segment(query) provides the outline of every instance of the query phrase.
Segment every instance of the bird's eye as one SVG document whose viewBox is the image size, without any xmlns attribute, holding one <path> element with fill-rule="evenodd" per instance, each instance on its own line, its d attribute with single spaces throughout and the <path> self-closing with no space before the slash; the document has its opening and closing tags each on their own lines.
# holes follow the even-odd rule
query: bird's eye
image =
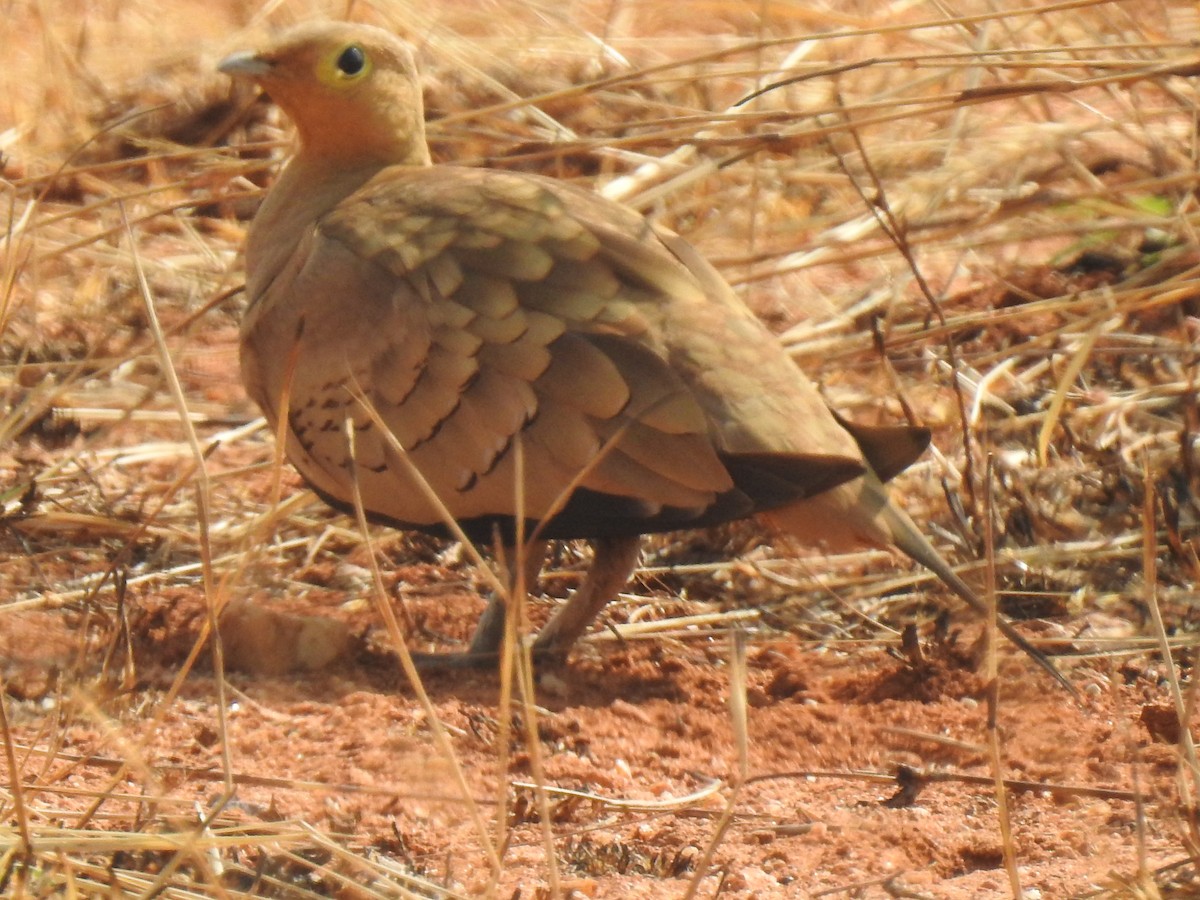
<svg viewBox="0 0 1200 900">
<path fill-rule="evenodd" d="M 351 44 L 344 49 L 336 60 L 337 69 L 345 76 L 352 77 L 359 75 L 364 69 L 366 65 L 366 56 L 362 48 L 356 44 Z"/>
<path fill-rule="evenodd" d="M 322 55 L 315 69 L 315 74 L 321 83 L 335 90 L 351 89 L 360 84 L 369 77 L 373 69 L 372 59 L 362 44 L 356 42 L 339 46 Z"/>
</svg>

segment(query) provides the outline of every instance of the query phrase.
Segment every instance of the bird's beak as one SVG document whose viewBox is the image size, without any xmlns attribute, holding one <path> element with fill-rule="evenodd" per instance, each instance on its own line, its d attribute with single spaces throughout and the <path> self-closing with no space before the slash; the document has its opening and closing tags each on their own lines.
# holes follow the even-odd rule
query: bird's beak
<svg viewBox="0 0 1200 900">
<path fill-rule="evenodd" d="M 257 78 L 267 75 L 271 72 L 272 66 L 270 61 L 259 56 L 252 51 L 239 51 L 228 56 L 219 63 L 217 67 L 220 72 L 235 77 Z"/>
</svg>

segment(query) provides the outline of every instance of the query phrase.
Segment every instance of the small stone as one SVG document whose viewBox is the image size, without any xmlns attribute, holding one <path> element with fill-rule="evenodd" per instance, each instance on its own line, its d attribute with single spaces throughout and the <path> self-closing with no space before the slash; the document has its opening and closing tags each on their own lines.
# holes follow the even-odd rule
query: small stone
<svg viewBox="0 0 1200 900">
<path fill-rule="evenodd" d="M 247 601 L 231 603 L 221 617 L 218 626 L 222 643 L 225 665 L 229 668 L 260 675 L 280 675 L 296 671 L 314 671 L 326 668 L 344 655 L 350 645 L 351 635 L 348 627 L 340 621 L 317 616 L 301 616 L 275 611 Z"/>
</svg>

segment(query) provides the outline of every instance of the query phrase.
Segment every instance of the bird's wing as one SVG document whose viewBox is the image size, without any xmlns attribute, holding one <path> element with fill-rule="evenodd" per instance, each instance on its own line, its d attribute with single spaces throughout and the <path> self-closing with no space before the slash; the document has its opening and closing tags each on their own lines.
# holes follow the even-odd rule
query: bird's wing
<svg viewBox="0 0 1200 900">
<path fill-rule="evenodd" d="M 519 502 L 530 520 L 555 515 L 554 536 L 632 533 L 726 519 L 828 488 L 863 471 L 857 448 L 774 446 L 737 437 L 748 428 L 714 419 L 709 385 L 697 382 L 664 340 L 664 324 L 685 307 L 706 308 L 703 290 L 638 215 L 609 203 L 603 223 L 553 182 L 521 175 L 468 169 L 395 167 L 385 170 L 317 221 L 269 288 L 246 329 L 247 383 L 262 384 L 267 368 L 286 373 L 288 365 L 255 363 L 266 354 L 295 353 L 304 363 L 292 367 L 290 391 L 281 379 L 256 391 L 268 400 L 287 392 L 292 457 L 304 476 L 329 498 L 349 503 L 347 418 L 355 430 L 355 467 L 367 507 L 381 517 L 421 527 L 440 522 L 441 514 L 413 487 L 391 441 L 373 424 L 369 405 L 448 509 L 460 521 L 487 523 L 515 515 Z M 718 315 L 708 342 L 736 340 Z M 524 476 L 521 500 L 514 495 L 519 455 Z M 753 363 L 740 377 L 753 383 Z"/>
</svg>

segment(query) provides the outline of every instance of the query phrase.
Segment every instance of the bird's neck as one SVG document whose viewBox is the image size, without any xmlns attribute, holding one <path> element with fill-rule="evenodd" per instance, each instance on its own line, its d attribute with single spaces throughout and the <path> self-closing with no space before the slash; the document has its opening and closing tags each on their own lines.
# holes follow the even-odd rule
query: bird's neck
<svg viewBox="0 0 1200 900">
<path fill-rule="evenodd" d="M 294 115 L 299 136 L 298 160 L 311 160 L 328 169 L 339 170 L 358 168 L 374 163 L 381 167 L 385 165 L 431 165 L 420 104 L 407 106 L 403 97 L 398 97 L 395 102 L 381 109 L 373 109 L 363 114 L 375 116 L 367 125 L 354 121 L 347 122 L 344 110 L 335 108 L 322 116 L 318 107 L 306 109 L 303 115 Z"/>
<path fill-rule="evenodd" d="M 297 245 L 312 229 L 316 221 L 338 203 L 359 188 L 385 166 L 378 163 L 361 164 L 347 168 L 334 166 L 301 150 L 286 166 L 259 209 L 248 232 L 246 247 L 246 264 L 249 275 L 247 291 L 252 303 L 264 292 L 293 254 Z"/>
</svg>

